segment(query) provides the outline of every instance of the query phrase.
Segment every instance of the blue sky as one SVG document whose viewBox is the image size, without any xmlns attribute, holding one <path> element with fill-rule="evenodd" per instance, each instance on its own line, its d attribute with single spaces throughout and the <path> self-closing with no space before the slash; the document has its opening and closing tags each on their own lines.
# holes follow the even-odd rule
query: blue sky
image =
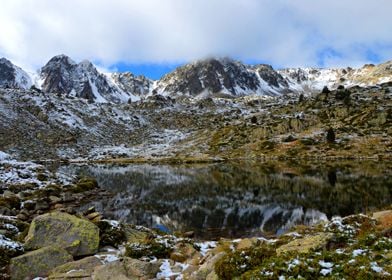
<svg viewBox="0 0 392 280">
<path fill-rule="evenodd" d="M 76 61 L 87 59 L 97 63 L 100 69 L 126 71 L 144 75 L 156 79 L 180 65 L 194 60 L 212 56 L 223 57 L 231 57 L 249 63 L 267 63 L 276 68 L 291 67 L 359 67 L 366 63 L 379 63 L 392 59 L 392 0 L 386 0 L 195 0 L 82 0 L 1 0 L 0 16 L 0 56 L 6 57 L 18 65 L 28 70 L 35 70 L 42 66 L 52 57 L 59 54 L 66 54 Z"/>
<path fill-rule="evenodd" d="M 123 63 L 119 63 L 112 65 L 111 65 L 109 69 L 113 71 L 123 72 L 127 72 L 128 71 L 136 75 L 143 75 L 155 80 L 159 79 L 166 74 L 174 70 L 179 66 L 183 65 L 183 63 L 179 63 L 151 64 L 152 63 L 144 64 L 129 64 L 125 63 L 121 62 Z"/>
</svg>

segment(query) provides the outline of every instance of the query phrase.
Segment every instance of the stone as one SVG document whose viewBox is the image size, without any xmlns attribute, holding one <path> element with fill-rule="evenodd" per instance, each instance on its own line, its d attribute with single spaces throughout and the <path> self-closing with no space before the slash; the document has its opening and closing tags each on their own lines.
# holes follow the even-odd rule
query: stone
<svg viewBox="0 0 392 280">
<path fill-rule="evenodd" d="M 61 209 L 65 206 L 62 204 L 58 203 L 54 205 L 54 209 Z"/>
<path fill-rule="evenodd" d="M 261 242 L 256 238 L 244 238 L 236 245 L 236 249 L 239 250 L 243 250 L 248 249 L 256 245 Z"/>
<path fill-rule="evenodd" d="M 77 278 L 90 277 L 96 267 L 103 265 L 103 262 L 98 258 L 94 256 L 90 256 L 82 259 L 64 264 L 57 267 L 52 270 L 51 271 L 48 278 L 51 279 L 68 279 Z"/>
<path fill-rule="evenodd" d="M 195 249 L 191 243 L 183 242 L 179 242 L 181 243 L 177 243 L 174 247 L 174 251 L 170 254 L 170 259 L 171 259 L 178 262 L 184 262 L 188 264 L 197 265 L 198 265 L 202 257 L 201 253 Z"/>
<path fill-rule="evenodd" d="M 56 196 L 49 196 L 50 203 L 53 204 L 59 204 L 57 203 L 61 202 L 61 198 L 60 198 Z"/>
<path fill-rule="evenodd" d="M 378 224 L 378 227 L 384 229 L 392 228 L 392 210 L 386 210 L 384 211 L 374 212 L 372 217 L 377 220 Z"/>
<path fill-rule="evenodd" d="M 130 227 L 126 227 L 125 229 L 126 237 L 128 243 L 140 243 L 144 242 L 148 235 L 148 233 L 140 230 L 135 229 Z"/>
<path fill-rule="evenodd" d="M 81 256 L 93 254 L 97 252 L 99 244 L 99 231 L 98 227 L 89 221 L 81 219 L 63 212 L 51 212 L 34 218 L 30 226 L 28 234 L 25 240 L 25 244 L 26 248 L 35 249 L 41 248 L 46 246 L 55 245 L 68 249 L 73 256 Z"/>
<path fill-rule="evenodd" d="M 11 259 L 10 266 L 10 271 L 11 279 L 19 280 L 28 279 L 32 279 L 36 277 L 45 277 L 48 275 L 49 271 L 58 266 L 73 260 L 72 256 L 65 250 L 59 247 L 52 246 L 48 246 L 43 248 L 33 251 Z"/>
<path fill-rule="evenodd" d="M 19 213 L 16 217 L 20 220 L 22 221 L 26 221 L 30 218 L 28 216 L 23 213 Z"/>
<path fill-rule="evenodd" d="M 99 227 L 100 231 L 100 246 L 111 246 L 116 247 L 120 245 L 126 241 L 126 235 L 122 225 L 118 223 L 118 225 L 110 223 L 110 221 L 104 220 L 100 221 L 99 221 L 95 224 Z"/>
<path fill-rule="evenodd" d="M 302 238 L 298 239 L 296 239 L 288 243 L 283 245 L 276 250 L 277 254 L 278 255 L 283 254 L 281 253 L 295 251 L 299 253 L 307 253 L 311 250 L 325 247 L 330 239 L 332 238 L 333 234 L 329 233 L 323 233 L 323 232 L 316 235 L 306 236 Z"/>
<path fill-rule="evenodd" d="M 100 213 L 98 212 L 95 212 L 91 213 L 87 215 L 86 214 L 86 218 L 90 220 L 94 220 L 98 218 L 98 217 L 102 217 Z"/>
<path fill-rule="evenodd" d="M 85 271 L 81 270 L 76 270 L 74 271 L 70 271 L 66 273 L 62 273 L 54 274 L 48 277 L 47 279 L 52 280 L 76 280 L 74 279 L 81 280 L 92 280 L 91 275 Z"/>
<path fill-rule="evenodd" d="M 186 231 L 188 232 L 185 232 L 181 235 L 185 238 L 193 238 L 195 235 L 194 231 Z"/>
<path fill-rule="evenodd" d="M 43 200 L 39 200 L 41 201 L 37 201 L 35 208 L 35 210 L 48 210 L 50 206 L 49 206 L 48 202 L 47 202 Z"/>
<path fill-rule="evenodd" d="M 95 280 L 119 279 L 120 280 L 133 280 L 139 279 L 141 280 L 154 279 L 160 270 L 161 262 L 151 263 L 125 257 L 122 261 L 118 261 L 114 262 L 101 266 L 95 268 L 92 277 Z"/>
<path fill-rule="evenodd" d="M 3 207 L 11 209 L 16 208 L 14 209 L 19 209 L 20 205 L 20 200 L 17 195 L 11 192 L 7 191 L 2 195 L 0 197 L 0 206 Z"/>
<path fill-rule="evenodd" d="M 170 255 L 170 259 L 176 262 L 185 262 L 187 258 L 185 255 L 179 252 L 172 252 Z"/>
<path fill-rule="evenodd" d="M 26 200 L 28 201 L 24 201 L 23 204 L 23 208 L 29 210 L 34 210 L 35 208 L 36 202 L 31 200 Z"/>
<path fill-rule="evenodd" d="M 214 270 L 215 265 L 220 259 L 226 255 L 226 253 L 225 252 L 221 252 L 217 254 L 206 259 L 206 261 L 200 266 L 198 270 L 193 272 L 187 279 L 198 280 L 205 280 Z M 213 274 L 212 276 L 211 274 L 210 279 L 213 279 Z"/>
</svg>

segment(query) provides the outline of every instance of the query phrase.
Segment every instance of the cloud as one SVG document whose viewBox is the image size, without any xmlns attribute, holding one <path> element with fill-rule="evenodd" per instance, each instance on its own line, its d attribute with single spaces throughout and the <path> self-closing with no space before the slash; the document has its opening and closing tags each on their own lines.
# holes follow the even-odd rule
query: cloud
<svg viewBox="0 0 392 280">
<path fill-rule="evenodd" d="M 41 66 L 51 57 L 64 52 L 76 60 L 89 59 L 106 68 L 118 63 L 143 64 L 170 64 L 184 62 L 208 56 L 229 56 L 248 61 L 267 62 L 279 67 L 294 66 L 336 66 L 347 65 L 356 66 L 363 63 L 392 59 L 392 18 L 389 13 L 392 9 L 392 0 L 318 0 L 186 0 L 110 0 L 2 0 L 0 12 L 0 55 L 5 56 L 25 67 L 34 68 Z"/>
</svg>

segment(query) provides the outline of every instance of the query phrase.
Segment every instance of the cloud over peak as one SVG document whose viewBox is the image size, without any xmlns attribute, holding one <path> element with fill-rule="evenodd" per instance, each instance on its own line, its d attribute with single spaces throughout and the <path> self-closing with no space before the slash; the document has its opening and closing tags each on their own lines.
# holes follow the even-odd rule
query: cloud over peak
<svg viewBox="0 0 392 280">
<path fill-rule="evenodd" d="M 140 64 L 157 63 L 178 63 L 208 56 L 229 56 L 248 61 L 267 62 L 279 67 L 288 66 L 335 66 L 348 65 L 355 66 L 363 63 L 387 60 L 392 58 L 392 18 L 389 13 L 392 9 L 392 1 L 386 0 L 331 0 L 327 1 L 301 0 L 292 1 L 284 0 L 191 0 L 187 1 L 179 0 L 114 0 L 110 1 L 96 0 L 3 0 L 0 14 L 0 56 L 5 56 L 23 66 L 32 68 L 40 66 L 53 56 L 60 53 L 66 53 L 77 60 L 89 59 L 105 67 L 120 63 Z"/>
</svg>

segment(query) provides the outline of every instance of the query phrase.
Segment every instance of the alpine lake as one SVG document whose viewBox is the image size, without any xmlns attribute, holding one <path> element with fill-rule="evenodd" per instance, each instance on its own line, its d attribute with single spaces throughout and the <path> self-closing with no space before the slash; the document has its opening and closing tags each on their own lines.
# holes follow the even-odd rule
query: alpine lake
<svg viewBox="0 0 392 280">
<path fill-rule="evenodd" d="M 296 225 L 311 225 L 329 219 L 334 216 L 345 216 L 358 213 L 366 213 L 388 207 L 392 202 L 392 161 L 357 161 L 245 161 L 205 164 L 168 165 L 142 164 L 121 165 L 95 164 L 81 165 L 71 164 L 58 167 L 57 171 L 66 174 L 95 177 L 100 186 L 113 194 L 110 198 L 79 206 L 81 211 L 94 205 L 96 210 L 102 213 L 108 218 L 169 232 L 180 232 L 193 231 L 197 238 L 213 240 L 222 237 L 234 238 L 256 236 L 280 235 Z"/>
</svg>

